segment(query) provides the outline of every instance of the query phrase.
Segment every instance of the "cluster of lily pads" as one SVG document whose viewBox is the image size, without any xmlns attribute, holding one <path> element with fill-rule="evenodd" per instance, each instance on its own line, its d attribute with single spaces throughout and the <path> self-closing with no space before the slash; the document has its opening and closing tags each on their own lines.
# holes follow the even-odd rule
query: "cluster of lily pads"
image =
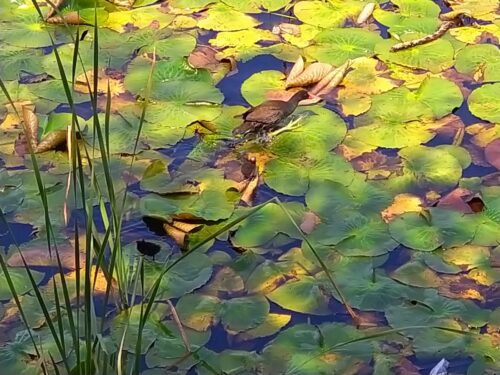
<svg viewBox="0 0 500 375">
<path fill-rule="evenodd" d="M 13 244 L 5 249 L 8 269 L 31 331 L 43 350 L 35 353 L 2 271 L 0 276 L 1 326 L 7 332 L 0 347 L 0 372 L 38 374 L 63 360 L 47 324 L 47 313 L 65 329 L 68 319 L 60 314 L 59 276 L 44 275 L 42 267 L 55 265 L 46 247 L 47 225 L 34 168 L 39 168 L 62 263 L 66 269 L 71 300 L 76 302 L 83 279 L 78 281 L 74 269 L 85 264 L 85 255 L 77 262 L 78 236 L 71 224 L 86 203 L 69 193 L 71 163 L 67 150 L 80 146 L 85 164 L 80 180 L 91 190 L 97 182 L 107 183 L 104 169 L 109 167 L 116 193 L 127 193 L 125 216 L 133 229 L 144 229 L 143 218 L 159 226 L 163 237 L 150 240 L 162 247 L 154 259 L 139 260 L 134 234 L 124 231 L 121 252 L 125 272 L 134 273 L 142 263 L 145 277 L 142 293 L 132 286 L 124 291 L 145 296 L 161 276 L 152 311 L 142 327 L 143 304 L 112 309 L 95 325 L 104 327 L 98 343 L 111 358 L 119 347 L 132 356 L 140 331 L 146 374 L 282 374 L 419 373 L 419 368 L 442 359 L 468 358 L 469 374 L 494 374 L 500 371 L 500 292 L 500 49 L 500 6 L 497 0 L 453 0 L 442 6 L 431 0 L 362 1 L 358 0 L 188 0 L 117 2 L 81 1 L 58 4 L 59 25 L 41 19 L 51 5 L 23 0 L 0 0 L 0 78 L 5 90 L 0 91 L 0 206 L 8 222 L 32 225 L 33 237 L 21 245 L 22 258 Z M 342 80 L 317 103 L 296 109 L 301 127 L 278 135 L 268 143 L 231 141 L 246 109 L 270 98 L 286 97 L 287 75 L 299 56 L 309 65 L 316 62 L 336 68 L 349 65 Z M 222 93 L 217 83 L 236 81 L 237 66 L 259 55 L 271 55 L 285 62 L 287 69 L 255 71 L 241 86 L 242 105 L 224 105 L 225 97 L 238 93 Z M 441 25 L 440 15 L 451 12 L 466 13 L 468 22 L 458 25 L 436 40 L 396 52 L 390 50 L 394 44 L 433 34 Z M 90 95 L 96 94 L 95 103 L 107 128 L 109 166 L 103 164 L 96 142 L 95 119 L 89 119 Z M 92 297 L 98 302 L 115 279 L 96 271 Z M 23 265 L 29 265 L 48 308 L 42 312 Z M 195 140 L 186 158 L 181 161 L 168 151 L 187 140 Z M 106 220 L 105 202 L 95 199 L 96 215 L 96 225 Z M 75 121 L 79 123 L 78 139 L 69 139 L 67 129 Z M 280 198 L 255 209 L 271 193 Z M 369 3 L 373 13 L 356 22 Z M 281 21 L 272 26 L 266 21 L 268 13 Z M 68 100 L 65 81 L 71 81 L 72 101 Z M 224 350 L 214 349 L 214 342 L 226 341 Z M 68 358 L 75 358 L 74 348 L 66 347 Z M 29 151 L 35 151 L 38 166 L 34 166 Z M 99 45 L 95 72 L 94 42 Z M 64 15 L 78 13 L 76 23 Z M 97 82 L 94 94 L 87 80 Z M 75 45 L 80 53 L 75 66 Z"/>
</svg>

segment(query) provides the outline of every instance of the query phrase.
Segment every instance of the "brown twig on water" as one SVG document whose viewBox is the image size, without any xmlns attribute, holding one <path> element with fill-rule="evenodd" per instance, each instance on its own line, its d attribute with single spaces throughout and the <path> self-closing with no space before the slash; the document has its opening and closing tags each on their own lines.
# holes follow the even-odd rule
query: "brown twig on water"
<svg viewBox="0 0 500 375">
<path fill-rule="evenodd" d="M 447 21 L 443 22 L 437 31 L 431 34 L 425 36 L 421 38 L 408 41 L 396 44 L 390 48 L 390 52 L 395 52 L 411 48 L 417 46 L 426 44 L 438 39 L 442 36 L 451 28 L 457 24 L 456 19 L 451 21 Z"/>
</svg>

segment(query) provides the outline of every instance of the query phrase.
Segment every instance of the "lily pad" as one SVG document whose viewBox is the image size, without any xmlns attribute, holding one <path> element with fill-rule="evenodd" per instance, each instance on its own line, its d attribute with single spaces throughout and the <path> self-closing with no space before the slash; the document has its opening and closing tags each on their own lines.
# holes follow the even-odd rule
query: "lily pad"
<svg viewBox="0 0 500 375">
<path fill-rule="evenodd" d="M 469 45 L 457 52 L 455 67 L 458 72 L 469 75 L 478 81 L 489 82 L 500 81 L 500 52 L 498 48 L 491 44 L 480 44 L 476 45 Z"/>
<path fill-rule="evenodd" d="M 385 40 L 376 46 L 375 51 L 379 58 L 383 61 L 389 63 L 394 63 L 412 68 L 424 69 L 434 73 L 438 73 L 454 65 L 454 55 L 455 51 L 453 46 L 447 39 L 438 39 L 429 43 L 396 52 L 391 52 L 390 48 L 395 44 L 393 40 Z M 409 38 L 403 38 L 404 42 Z"/>
<path fill-rule="evenodd" d="M 270 300 L 275 303 L 286 309 L 302 313 L 306 313 L 316 315 L 329 315 L 331 312 L 328 306 L 329 297 L 324 293 L 318 281 L 311 277 L 304 276 L 297 280 L 291 280 L 286 283 L 267 295 Z"/>
<path fill-rule="evenodd" d="M 205 29 L 219 31 L 228 31 L 248 29 L 256 26 L 261 23 L 254 18 L 241 12 L 239 12 L 228 6 L 221 3 L 217 3 L 206 12 L 206 17 L 198 21 L 198 27 Z"/>
<path fill-rule="evenodd" d="M 500 107 L 498 104 L 498 98 L 500 94 L 500 83 L 490 84 L 484 85 L 472 92 L 468 99 L 468 102 L 470 110 L 474 115 L 482 119 L 495 123 L 500 122 Z"/>
<path fill-rule="evenodd" d="M 314 39 L 314 45 L 306 48 L 306 54 L 320 61 L 339 66 L 349 59 L 353 59 L 364 56 L 369 57 L 374 55 L 375 46 L 383 40 L 378 33 L 363 29 L 351 28 L 338 28 L 324 31 L 316 35 Z"/>
<path fill-rule="evenodd" d="M 412 249 L 423 251 L 432 251 L 443 245 L 444 247 L 461 246 L 471 241 L 474 237 L 476 230 L 476 225 L 467 218 L 464 214 L 454 211 L 437 208 L 430 209 L 430 219 L 421 214 L 410 212 L 402 215 L 391 221 L 389 225 L 391 234 L 395 240 Z"/>
</svg>

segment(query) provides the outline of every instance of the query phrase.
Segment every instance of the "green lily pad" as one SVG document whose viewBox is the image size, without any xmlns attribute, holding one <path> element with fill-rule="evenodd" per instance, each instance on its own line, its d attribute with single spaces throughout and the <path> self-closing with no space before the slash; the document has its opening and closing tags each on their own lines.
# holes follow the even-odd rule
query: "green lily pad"
<svg viewBox="0 0 500 375">
<path fill-rule="evenodd" d="M 400 36 L 407 33 L 416 33 L 431 34 L 437 29 L 440 23 L 438 16 L 440 12 L 439 6 L 434 2 L 430 0 L 396 0 L 391 2 L 397 6 L 399 11 L 388 11 L 381 9 L 376 9 L 373 15 L 376 20 L 382 24 L 388 27 L 391 34 Z"/>
<path fill-rule="evenodd" d="M 364 56 L 369 57 L 374 55 L 375 46 L 383 40 L 379 34 L 365 29 L 347 28 L 339 28 L 321 32 L 314 37 L 314 44 L 305 48 L 306 54 L 319 61 L 339 66 L 349 59 L 353 59 Z"/>
<path fill-rule="evenodd" d="M 389 226 L 391 234 L 395 240 L 412 249 L 423 251 L 432 251 L 443 245 L 444 247 L 461 246 L 471 241 L 474 237 L 477 226 L 463 214 L 454 211 L 437 208 L 432 208 L 430 211 L 430 220 L 421 214 L 409 212 L 402 215 L 391 221 Z"/>
<path fill-rule="evenodd" d="M 189 294 L 180 298 L 176 305 L 176 309 L 180 319 L 184 325 L 197 331 L 206 331 L 213 325 L 217 324 L 220 318 L 220 311 L 222 307 L 222 304 L 219 298 L 211 296 L 199 294 Z"/>
<path fill-rule="evenodd" d="M 407 285 L 425 288 L 436 288 L 441 284 L 441 280 L 433 270 L 425 265 L 423 262 L 417 261 L 411 261 L 406 263 L 392 272 L 391 275 L 392 278 L 402 283 Z"/>
<path fill-rule="evenodd" d="M 452 112 L 453 109 L 460 107 L 463 101 L 463 97 L 459 87 L 454 83 L 444 79 L 429 77 L 423 81 L 416 93 L 417 99 L 431 108 L 435 118 L 439 119 Z"/>
<path fill-rule="evenodd" d="M 373 183 L 362 180 L 356 179 L 350 185 L 346 186 L 336 182 L 330 181 L 326 181 L 311 188 L 307 194 L 306 199 L 307 206 L 321 217 L 325 222 L 334 221 L 338 218 L 342 220 L 352 216 L 355 212 L 365 215 L 377 214 L 390 204 L 392 198 L 388 193 L 375 186 Z"/>
<path fill-rule="evenodd" d="M 124 349 L 132 353 L 136 350 L 136 345 L 138 338 L 141 316 L 144 312 L 140 305 L 135 305 L 115 316 L 111 324 L 111 336 L 116 345 L 121 345 L 123 335 L 125 334 Z M 151 312 L 145 322 L 141 338 L 142 342 L 141 353 L 145 355 L 150 346 L 157 340 L 159 331 L 161 332 L 160 326 L 164 323 L 160 322 L 165 316 L 167 312 L 166 305 L 157 304 Z"/>
<path fill-rule="evenodd" d="M 408 67 L 428 70 L 433 73 L 438 73 L 454 65 L 454 55 L 455 51 L 453 46 L 447 39 L 438 39 L 429 43 L 396 52 L 391 52 L 390 49 L 394 44 L 396 44 L 394 40 L 385 40 L 379 43 L 375 48 L 375 52 L 382 61 L 389 63 L 394 63 Z M 403 42 L 410 38 L 402 37 Z"/>
<path fill-rule="evenodd" d="M 269 70 L 265 70 L 254 74 L 243 83 L 241 87 L 241 91 L 244 98 L 250 105 L 255 106 L 266 100 L 266 96 L 265 96 L 268 91 L 277 90 L 285 90 L 285 75 L 279 71 Z"/>
<path fill-rule="evenodd" d="M 22 71 L 34 74 L 38 74 L 43 73 L 43 69 L 41 69 L 39 60 L 42 55 L 41 51 L 34 49 L 28 49 L 5 45 L 0 54 L 0 62 L 1 78 L 6 81 L 11 80 L 17 80 Z"/>
<path fill-rule="evenodd" d="M 291 280 L 287 282 L 267 295 L 267 296 L 271 301 L 288 310 L 315 315 L 328 315 L 332 313 L 328 306 L 329 298 L 322 289 L 319 282 L 312 277 L 304 276 L 297 280 Z"/>
<path fill-rule="evenodd" d="M 224 0 L 223 2 L 228 5 L 239 11 L 246 13 L 259 13 L 263 9 L 270 11 L 276 11 L 284 7 L 290 3 L 290 0 L 251 0 L 247 2 L 242 2 L 238 0 Z"/>
<path fill-rule="evenodd" d="M 198 21 L 198 26 L 203 29 L 219 31 L 228 31 L 248 29 L 256 26 L 261 23 L 254 18 L 241 12 L 236 11 L 232 8 L 221 3 L 217 3 L 206 12 L 206 17 Z"/>
<path fill-rule="evenodd" d="M 8 268 L 8 273 L 15 289 L 16 293 L 20 295 L 24 294 L 32 290 L 33 288 L 28 275 L 27 271 L 22 268 Z M 6 300 L 12 298 L 12 293 L 7 282 L 6 275 L 2 272 L 0 275 L 0 283 L 2 286 L 0 289 L 0 300 Z M 43 273 L 31 270 L 30 270 L 35 282 L 38 283 L 43 279 Z"/>
<path fill-rule="evenodd" d="M 372 104 L 370 110 L 364 114 L 356 118 L 355 122 L 356 128 L 349 132 L 353 137 L 371 145 L 390 148 L 399 148 L 407 146 L 412 146 L 427 142 L 434 137 L 434 133 L 432 132 L 433 124 L 430 120 L 434 117 L 432 109 L 417 98 L 418 97 L 404 87 L 400 87 L 372 97 Z"/>
<path fill-rule="evenodd" d="M 143 181 L 141 185 L 143 189 L 164 195 L 149 194 L 141 199 L 141 211 L 143 215 L 149 216 L 168 221 L 174 216 L 182 214 L 211 221 L 215 221 L 228 218 L 233 212 L 239 196 L 233 188 L 233 183 L 223 178 L 223 172 L 215 169 L 197 169 L 189 170 L 190 165 L 186 165 L 183 170 L 187 173 L 182 175 L 183 169 L 176 176 L 172 178 L 165 174 L 160 174 Z M 203 184 L 201 189 L 198 184 Z"/>
<path fill-rule="evenodd" d="M 334 0 L 329 2 L 317 1 L 299 1 L 294 7 L 294 13 L 298 19 L 305 23 L 327 29 L 341 26 L 347 18 L 355 16 L 361 11 L 363 4 L 355 1 L 340 1 Z"/>
<path fill-rule="evenodd" d="M 224 302 L 221 312 L 221 320 L 227 331 L 234 332 L 240 332 L 255 328 L 264 322 L 269 313 L 269 304 L 265 297 L 259 296 L 249 296 L 247 297 L 243 297 L 231 299 Z"/>
<path fill-rule="evenodd" d="M 458 72 L 469 75 L 477 80 L 481 80 L 484 82 L 494 82 L 500 80 L 500 52 L 498 48 L 491 44 L 480 44 L 476 45 L 469 45 L 457 52 L 455 67 Z"/>
<path fill-rule="evenodd" d="M 413 175 L 419 185 L 423 187 L 431 187 L 435 189 L 442 189 L 456 185 L 462 174 L 462 166 L 459 160 L 445 149 L 437 148 L 432 148 L 424 146 L 414 146 L 402 149 L 398 154 L 405 160 L 404 169 Z"/>
<path fill-rule="evenodd" d="M 182 334 L 185 334 L 191 350 L 194 351 L 204 346 L 210 338 L 210 332 L 198 332 L 189 328 L 183 327 L 183 333 L 179 332 L 179 329 L 176 323 L 172 321 L 166 321 L 162 323 L 171 335 L 161 334 L 156 341 L 154 346 L 150 349 L 146 355 L 146 362 L 149 367 L 163 367 L 176 366 L 188 371 L 196 362 L 195 358 L 186 359 L 187 350 L 182 338 Z M 161 370 L 165 373 L 165 368 Z"/>
<path fill-rule="evenodd" d="M 279 234 L 285 234 L 290 237 L 295 238 L 300 238 L 300 234 L 281 207 L 274 203 L 270 203 L 260 210 L 247 218 L 242 222 L 231 240 L 234 245 L 243 248 L 256 247 L 261 246 L 269 242 Z M 289 211 L 296 223 L 300 223 L 304 212 L 304 208 L 300 203 L 295 202 L 285 204 L 285 208 Z"/>
<path fill-rule="evenodd" d="M 474 115 L 482 119 L 495 123 L 500 122 L 500 107 L 498 104 L 498 98 L 500 94 L 500 83 L 486 84 L 482 86 L 471 93 L 468 99 L 469 109 Z"/>
<path fill-rule="evenodd" d="M 397 247 L 398 243 L 393 240 L 388 230 L 387 224 L 378 216 L 367 217 L 360 214 L 354 213 L 340 220 L 334 220 L 330 223 L 318 226 L 311 235 L 314 240 L 325 245 L 335 245 L 336 250 L 344 255 L 353 256 L 376 256 L 384 254 L 391 251 Z"/>
</svg>

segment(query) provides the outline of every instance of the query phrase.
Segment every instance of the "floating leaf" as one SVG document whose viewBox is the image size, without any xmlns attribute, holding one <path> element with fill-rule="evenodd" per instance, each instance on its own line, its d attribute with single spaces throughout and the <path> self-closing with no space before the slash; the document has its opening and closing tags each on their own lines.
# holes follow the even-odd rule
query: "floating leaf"
<svg viewBox="0 0 500 375">
<path fill-rule="evenodd" d="M 366 57 L 372 56 L 376 45 L 382 41 L 381 37 L 377 33 L 363 29 L 351 28 L 340 28 L 324 31 L 315 36 L 313 45 L 305 49 L 306 54 L 320 61 L 332 64 L 338 66 L 346 62 L 347 60 L 365 56 Z"/>
<path fill-rule="evenodd" d="M 285 75 L 280 72 L 272 70 L 265 70 L 258 73 L 256 73 L 249 78 L 242 84 L 241 89 L 242 94 L 245 99 L 250 105 L 255 106 L 265 101 L 267 92 L 275 90 L 285 90 Z"/>
<path fill-rule="evenodd" d="M 441 280 L 434 271 L 421 262 L 419 261 L 410 261 L 401 266 L 391 273 L 391 277 L 400 282 L 407 285 L 425 288 L 439 287 Z"/>
<path fill-rule="evenodd" d="M 468 99 L 468 102 L 470 110 L 475 116 L 494 123 L 496 122 L 500 122 L 500 107 L 497 100 L 500 94 L 500 83 L 490 84 L 484 85 L 472 92 Z"/>
<path fill-rule="evenodd" d="M 256 19 L 243 13 L 237 11 L 221 3 L 218 3 L 211 7 L 206 13 L 206 17 L 198 21 L 198 26 L 204 29 L 220 31 L 228 31 L 248 29 L 256 26 L 260 24 Z"/>
<path fill-rule="evenodd" d="M 256 327 L 252 329 L 242 332 L 235 337 L 239 341 L 245 341 L 270 336 L 276 333 L 290 322 L 291 318 L 291 315 L 285 314 L 274 314 L 270 313 L 267 316 L 265 321 Z"/>
<path fill-rule="evenodd" d="M 428 70 L 433 73 L 438 73 L 452 66 L 454 62 L 454 55 L 455 51 L 453 45 L 448 41 L 444 39 L 438 39 L 429 43 L 396 52 L 391 52 L 390 48 L 395 44 L 393 40 L 386 40 L 377 44 L 375 51 L 381 60 L 388 63 L 394 63 L 408 67 Z"/>
<path fill-rule="evenodd" d="M 220 310 L 222 307 L 221 301 L 217 298 L 212 296 L 197 294 L 184 295 L 177 303 L 176 309 L 183 324 L 184 325 L 197 331 L 206 331 L 210 327 L 218 322 Z"/>
<path fill-rule="evenodd" d="M 351 1 L 330 1 L 326 3 L 321 1 L 300 1 L 294 5 L 294 12 L 298 19 L 305 23 L 323 28 L 329 29 L 335 27 L 340 27 L 348 17 L 352 17 L 357 15 L 361 11 L 363 4 L 359 2 Z"/>
<path fill-rule="evenodd" d="M 477 45 L 469 45 L 457 52 L 455 67 L 458 72 L 469 75 L 478 81 L 489 82 L 500 81 L 500 52 L 498 48 L 490 44 L 481 44 Z"/>
<path fill-rule="evenodd" d="M 300 235 L 283 210 L 277 204 L 269 204 L 243 221 L 233 237 L 231 242 L 236 246 L 244 248 L 263 246 L 274 238 L 279 234 L 285 234 L 293 238 L 300 238 Z M 303 206 L 296 202 L 286 205 L 286 208 L 289 209 L 296 223 L 299 222 L 304 212 Z"/>
<path fill-rule="evenodd" d="M 464 214 L 457 212 L 433 207 L 430 211 L 430 219 L 428 219 L 422 214 L 409 212 L 402 215 L 390 222 L 389 226 L 391 234 L 395 240 L 412 249 L 423 251 L 433 251 L 442 245 L 446 247 L 459 246 L 463 245 L 471 241 L 474 237 L 477 227 Z"/>
<path fill-rule="evenodd" d="M 374 18 L 383 25 L 388 26 L 391 34 L 400 36 L 406 33 L 415 35 L 415 33 L 431 34 L 437 29 L 440 23 L 438 17 L 440 10 L 439 6 L 434 2 L 430 0 L 397 0 L 393 2 L 399 8 L 399 12 L 390 11 L 377 8 L 374 12 Z"/>
<path fill-rule="evenodd" d="M 382 147 L 393 148 L 417 145 L 428 141 L 434 137 L 432 129 L 438 126 L 431 121 L 433 114 L 430 108 L 416 98 L 406 87 L 401 87 L 372 97 L 372 105 L 369 111 L 355 119 L 356 128 L 349 132 L 355 138 L 365 143 Z"/>
<path fill-rule="evenodd" d="M 328 296 L 324 294 L 317 280 L 311 277 L 303 277 L 298 280 L 291 280 L 286 283 L 267 295 L 270 300 L 284 308 L 301 313 L 306 313 L 316 315 L 328 315 L 332 313 L 328 307 Z"/>
<path fill-rule="evenodd" d="M 312 64 L 307 67 L 298 75 L 292 79 L 288 76 L 286 83 L 286 88 L 295 87 L 307 86 L 316 83 L 320 81 L 333 69 L 331 65 L 318 62 Z"/>
<path fill-rule="evenodd" d="M 438 78 L 429 77 L 423 81 L 416 93 L 418 100 L 430 107 L 432 109 L 435 118 L 439 119 L 452 112 L 453 109 L 460 107 L 463 100 L 462 93 L 457 85 L 450 81 Z"/>
<path fill-rule="evenodd" d="M 250 296 L 246 297 L 243 297 L 231 299 L 224 302 L 221 312 L 221 319 L 222 323 L 226 329 L 231 332 L 242 332 L 256 327 L 263 323 L 269 313 L 269 304 L 265 297 L 259 296 Z"/>
<path fill-rule="evenodd" d="M 462 174 L 462 166 L 459 160 L 445 149 L 433 148 L 422 146 L 406 147 L 399 152 L 400 156 L 405 159 L 405 169 L 412 174 L 420 186 L 427 186 L 439 189 L 454 186 L 458 181 Z M 435 164 L 439 160 L 439 167 Z"/>
</svg>

